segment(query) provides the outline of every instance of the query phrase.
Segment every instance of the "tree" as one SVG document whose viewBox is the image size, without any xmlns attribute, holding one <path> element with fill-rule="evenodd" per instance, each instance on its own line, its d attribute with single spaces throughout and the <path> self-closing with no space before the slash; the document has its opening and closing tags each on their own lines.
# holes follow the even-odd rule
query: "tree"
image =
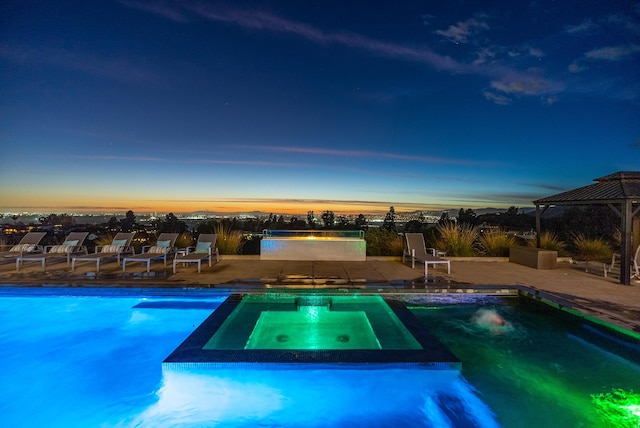
<svg viewBox="0 0 640 428">
<path fill-rule="evenodd" d="M 314 216 L 314 212 L 312 211 L 308 211 L 307 216 L 307 222 L 309 226 L 311 229 L 315 229 L 316 225 L 316 220 Z"/>
<path fill-rule="evenodd" d="M 120 225 L 121 225 L 123 231 L 127 232 L 131 232 L 133 229 L 135 225 L 135 221 L 136 217 L 131 209 L 125 213 L 125 218 L 120 221 Z"/>
<path fill-rule="evenodd" d="M 355 221 L 355 227 L 362 230 L 367 228 L 367 220 L 364 214 L 359 214 Z"/>
<path fill-rule="evenodd" d="M 387 213 L 383 222 L 382 228 L 388 231 L 392 231 L 394 232 L 397 230 L 395 221 L 396 219 L 395 210 L 393 206 L 391 206 L 389 212 Z"/>
<path fill-rule="evenodd" d="M 187 231 L 187 226 L 185 222 L 178 219 L 173 213 L 169 213 L 162 222 L 159 226 L 159 232 L 164 233 L 183 233 Z"/>
<path fill-rule="evenodd" d="M 328 210 L 324 212 L 323 213 L 321 217 L 324 225 L 325 230 L 326 229 L 334 228 L 333 227 L 335 223 L 335 216 L 333 212 Z"/>
<path fill-rule="evenodd" d="M 455 222 L 455 219 L 453 219 L 450 217 L 448 212 L 444 211 L 441 215 L 440 218 L 437 223 L 438 225 L 442 225 L 443 226 Z"/>
<path fill-rule="evenodd" d="M 475 212 L 471 209 L 467 209 L 466 211 L 462 208 L 460 208 L 460 210 L 458 214 L 457 220 L 459 224 L 467 224 L 472 226 L 477 225 L 477 216 Z"/>
<path fill-rule="evenodd" d="M 116 230 L 118 227 L 119 223 L 116 217 L 114 216 L 110 218 L 107 223 L 107 226 L 109 230 Z"/>
<path fill-rule="evenodd" d="M 337 217 L 337 226 L 342 229 L 348 229 L 349 227 L 349 221 L 346 216 L 342 215 L 341 215 Z"/>
</svg>

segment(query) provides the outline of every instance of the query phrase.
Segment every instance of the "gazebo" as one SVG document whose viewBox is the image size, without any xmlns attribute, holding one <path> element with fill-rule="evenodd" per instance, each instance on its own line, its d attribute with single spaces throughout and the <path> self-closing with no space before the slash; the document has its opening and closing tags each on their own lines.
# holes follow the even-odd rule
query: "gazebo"
<svg viewBox="0 0 640 428">
<path fill-rule="evenodd" d="M 540 245 L 541 216 L 549 207 L 557 205 L 607 205 L 621 217 L 621 229 L 622 233 L 621 250 L 621 263 L 620 284 L 630 285 L 631 281 L 632 233 L 634 222 L 636 226 L 636 238 L 635 247 L 639 244 L 637 236 L 640 222 L 634 221 L 634 217 L 640 212 L 640 172 L 636 171 L 629 172 L 618 172 L 593 180 L 597 183 L 533 201 L 536 207 L 537 246 Z"/>
</svg>

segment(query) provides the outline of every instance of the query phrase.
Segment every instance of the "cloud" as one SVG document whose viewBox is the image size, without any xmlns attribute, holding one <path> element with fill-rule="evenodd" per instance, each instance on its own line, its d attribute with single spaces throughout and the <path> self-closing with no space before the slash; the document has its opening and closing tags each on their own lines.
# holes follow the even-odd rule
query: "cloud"
<svg viewBox="0 0 640 428">
<path fill-rule="evenodd" d="M 521 76 L 512 76 L 499 81 L 491 81 L 491 87 L 497 90 L 508 94 L 529 95 L 539 95 L 547 93 L 551 93 L 560 90 L 548 81 L 540 77 L 530 76 L 523 78 Z"/>
<path fill-rule="evenodd" d="M 157 1 L 153 2 L 144 0 L 117 0 L 118 2 L 127 7 L 141 10 L 152 13 L 177 22 L 184 23 L 188 21 L 184 14 L 168 3 L 163 1 Z"/>
<path fill-rule="evenodd" d="M 596 60 L 617 61 L 621 60 L 638 52 L 640 52 L 640 45 L 633 44 L 625 46 L 613 46 L 594 49 L 585 53 L 585 57 L 589 59 Z"/>
<path fill-rule="evenodd" d="M 257 151 L 258 150 L 276 152 L 299 153 L 316 155 L 361 158 L 382 158 L 404 160 L 427 163 L 466 165 L 474 165 L 495 166 L 495 162 L 487 162 L 471 161 L 464 159 L 458 159 L 411 155 L 361 150 L 350 150 L 330 149 L 314 147 L 296 147 L 274 146 L 253 146 L 248 145 L 240 147 Z"/>
<path fill-rule="evenodd" d="M 155 71 L 120 57 L 112 58 L 106 58 L 89 55 L 77 54 L 64 49 L 30 49 L 18 47 L 0 46 L 0 57 L 18 63 L 43 64 L 68 69 L 102 78 L 130 83 L 149 83 L 158 84 L 162 79 Z"/>
<path fill-rule="evenodd" d="M 457 44 L 460 43 L 467 43 L 471 37 L 481 32 L 481 31 L 489 29 L 489 25 L 484 21 L 475 18 L 471 18 L 463 22 L 459 22 L 455 25 L 451 25 L 447 30 L 436 30 L 435 33 L 442 36 L 448 40 Z"/>
<path fill-rule="evenodd" d="M 484 91 L 483 94 L 486 99 L 495 103 L 495 104 L 502 105 L 507 105 L 511 104 L 511 99 L 505 96 L 493 93 L 493 92 L 488 91 Z"/>
<path fill-rule="evenodd" d="M 570 34 L 583 33 L 590 30 L 594 29 L 597 25 L 590 20 L 592 19 L 587 19 L 582 22 L 582 23 L 575 25 L 569 25 L 565 27 L 565 32 L 569 33 Z"/>
<path fill-rule="evenodd" d="M 581 64 L 577 61 L 575 61 L 567 67 L 567 70 L 571 73 L 579 73 L 588 69 L 589 68 Z"/>
</svg>

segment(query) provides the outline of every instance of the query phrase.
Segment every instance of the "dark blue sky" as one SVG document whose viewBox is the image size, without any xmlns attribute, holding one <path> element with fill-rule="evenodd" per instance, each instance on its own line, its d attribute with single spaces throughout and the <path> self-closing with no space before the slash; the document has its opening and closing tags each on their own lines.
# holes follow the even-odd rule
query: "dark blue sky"
<svg viewBox="0 0 640 428">
<path fill-rule="evenodd" d="M 0 7 L 0 126 L 3 157 L 0 175 L 0 210 L 121 211 L 261 210 L 279 212 L 386 210 L 391 204 L 398 210 L 527 206 L 536 198 L 592 183 L 592 179 L 620 170 L 640 170 L 640 5 L 631 1 L 433 2 L 254 1 L 246 2 L 105 0 L 101 1 L 4 1 Z"/>
</svg>

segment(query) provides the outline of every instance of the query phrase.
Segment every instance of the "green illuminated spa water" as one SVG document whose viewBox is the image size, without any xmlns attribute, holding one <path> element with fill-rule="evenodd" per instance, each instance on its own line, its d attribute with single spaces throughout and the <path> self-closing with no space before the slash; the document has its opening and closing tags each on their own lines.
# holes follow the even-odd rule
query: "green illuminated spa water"
<svg viewBox="0 0 640 428">
<path fill-rule="evenodd" d="M 267 295 L 245 296 L 238 306 L 206 344 L 203 349 L 211 349 L 330 350 L 422 349 L 420 345 L 380 296 L 312 296 L 278 295 Z"/>
<path fill-rule="evenodd" d="M 277 349 L 310 350 L 359 349 L 380 349 L 380 345 L 364 312 L 360 311 L 338 312 L 332 311 L 326 306 L 304 306 L 295 311 L 266 311 L 261 313 L 254 329 L 246 344 L 245 349 Z"/>
</svg>

